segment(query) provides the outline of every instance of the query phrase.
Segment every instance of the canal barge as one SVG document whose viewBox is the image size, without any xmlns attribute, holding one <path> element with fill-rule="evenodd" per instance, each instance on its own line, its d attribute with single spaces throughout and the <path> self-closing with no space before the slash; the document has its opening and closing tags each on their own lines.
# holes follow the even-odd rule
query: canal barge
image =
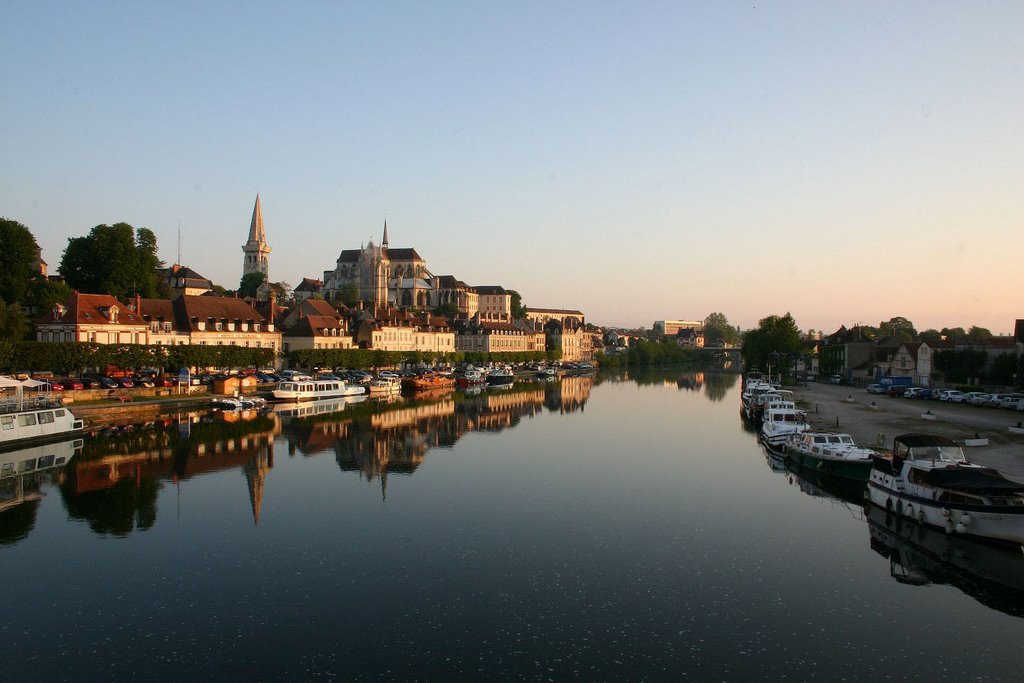
<svg viewBox="0 0 1024 683">
<path fill-rule="evenodd" d="M 281 381 L 273 392 L 273 397 L 277 400 L 290 402 L 338 398 L 350 396 L 364 395 L 367 391 L 361 386 L 350 386 L 343 380 L 298 380 L 296 381 Z"/>
<path fill-rule="evenodd" d="M 0 381 L 0 387 L 15 389 L 15 396 L 0 399 L 0 449 L 32 443 L 56 440 L 82 431 L 84 422 L 76 418 L 60 399 L 47 393 L 26 398 L 23 389 L 41 385 L 33 380 L 19 381 L 4 377 Z"/>
</svg>

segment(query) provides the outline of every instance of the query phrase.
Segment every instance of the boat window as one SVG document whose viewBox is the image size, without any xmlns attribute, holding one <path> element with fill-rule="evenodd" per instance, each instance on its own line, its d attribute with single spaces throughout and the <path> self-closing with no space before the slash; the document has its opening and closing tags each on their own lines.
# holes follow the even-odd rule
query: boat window
<svg viewBox="0 0 1024 683">
<path fill-rule="evenodd" d="M 26 472 L 35 469 L 36 463 L 36 459 L 35 458 L 22 461 L 18 464 L 18 472 Z"/>
<path fill-rule="evenodd" d="M 56 417 L 63 417 L 65 414 L 64 410 L 56 410 L 54 413 Z"/>
<path fill-rule="evenodd" d="M 851 436 L 843 436 L 841 437 L 840 438 L 840 442 L 846 444 L 853 444 L 854 442 Z"/>
<path fill-rule="evenodd" d="M 37 419 L 35 413 L 30 413 L 26 414 L 18 415 L 19 426 L 23 427 L 30 426 L 35 426 L 37 423 Z"/>
<path fill-rule="evenodd" d="M 38 463 L 38 467 L 40 468 L 51 467 L 54 463 L 55 457 L 54 455 L 50 455 L 39 458 Z"/>
<path fill-rule="evenodd" d="M 14 416 L 2 416 L 0 419 L 0 424 L 4 430 L 10 430 L 14 428 Z"/>
<path fill-rule="evenodd" d="M 0 468 L 0 476 L 11 476 L 14 472 L 14 467 L 13 463 L 3 463 L 2 468 Z"/>
<path fill-rule="evenodd" d="M 38 419 L 40 424 L 50 424 L 54 422 L 54 417 L 53 412 L 49 411 L 38 413 Z"/>
<path fill-rule="evenodd" d="M 823 436 L 817 436 L 815 437 L 814 438 L 814 442 L 819 444 L 822 443 L 826 443 L 827 441 L 827 437 Z"/>
<path fill-rule="evenodd" d="M 65 457 L 60 457 L 55 459 L 55 464 L 59 465 L 64 463 L 66 459 Z"/>
</svg>

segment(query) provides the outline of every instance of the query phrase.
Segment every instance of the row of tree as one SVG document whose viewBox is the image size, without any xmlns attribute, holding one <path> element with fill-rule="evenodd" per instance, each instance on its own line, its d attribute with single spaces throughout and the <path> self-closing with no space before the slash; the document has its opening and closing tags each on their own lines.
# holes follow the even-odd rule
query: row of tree
<svg viewBox="0 0 1024 683">
<path fill-rule="evenodd" d="M 0 371 L 51 371 L 63 374 L 80 374 L 92 370 L 101 372 L 111 366 L 131 371 L 153 368 L 174 372 L 183 367 L 194 368 L 232 368 L 265 367 L 273 365 L 275 358 L 273 349 L 232 346 L 182 345 L 171 346 L 122 344 L 98 344 L 86 342 L 43 342 L 0 340 Z"/>
</svg>

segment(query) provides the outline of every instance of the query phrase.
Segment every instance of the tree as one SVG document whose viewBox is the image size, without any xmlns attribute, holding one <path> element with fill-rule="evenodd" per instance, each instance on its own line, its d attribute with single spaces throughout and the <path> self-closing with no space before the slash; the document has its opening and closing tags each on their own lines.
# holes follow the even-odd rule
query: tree
<svg viewBox="0 0 1024 683">
<path fill-rule="evenodd" d="M 513 318 L 518 320 L 524 318 L 526 314 L 526 310 L 522 303 L 522 297 L 517 291 L 509 289 L 510 290 L 506 290 L 511 296 L 511 313 Z"/>
<path fill-rule="evenodd" d="M 917 332 L 912 322 L 906 318 L 901 316 L 891 318 L 888 322 L 881 322 L 878 327 L 879 333 L 883 336 L 896 336 L 905 341 L 911 341 L 917 336 Z"/>
<path fill-rule="evenodd" d="M 741 354 L 748 368 L 766 368 L 770 365 L 784 371 L 795 356 L 801 352 L 803 347 L 799 330 L 791 314 L 787 312 L 784 316 L 771 315 L 759 321 L 758 328 L 747 332 L 743 340 Z"/>
<path fill-rule="evenodd" d="M 941 341 L 942 335 L 940 331 L 930 328 L 919 333 L 919 338 L 923 341 L 933 342 L 936 341 Z"/>
<path fill-rule="evenodd" d="M 37 314 L 46 312 L 51 310 L 55 304 L 68 301 L 72 293 L 72 289 L 64 283 L 59 281 L 52 281 L 38 274 L 34 274 L 29 283 L 28 306 Z"/>
<path fill-rule="evenodd" d="M 31 327 L 27 318 L 24 313 L 20 304 L 16 303 L 6 304 L 3 299 L 0 299 L 0 339 L 15 341 L 23 340 L 29 332 Z"/>
<path fill-rule="evenodd" d="M 148 298 L 155 298 L 158 293 L 158 270 L 163 264 L 158 260 L 155 234 L 147 228 L 136 229 L 125 222 L 112 225 L 99 225 L 94 227 L 86 237 L 69 238 L 59 269 L 70 287 L 86 292 L 110 294 L 118 298 L 124 299 L 136 293 Z"/>
<path fill-rule="evenodd" d="M 38 246 L 34 237 L 27 227 L 16 221 L 0 217 L 0 299 L 10 303 L 26 303 L 28 284 L 37 262 Z"/>
<path fill-rule="evenodd" d="M 340 288 L 336 296 L 336 299 L 349 308 L 353 307 L 359 302 L 359 288 L 353 283 L 346 283 Z"/>
<path fill-rule="evenodd" d="M 739 342 L 739 333 L 729 322 L 726 316 L 723 313 L 715 312 L 708 315 L 704 322 L 705 344 L 709 346 L 734 345 Z"/>
<path fill-rule="evenodd" d="M 939 332 L 946 341 L 957 342 L 966 339 L 968 333 L 961 327 L 957 327 L 953 328 L 944 328 Z"/>
<path fill-rule="evenodd" d="M 993 337 L 992 332 L 988 329 L 976 326 L 972 326 L 967 332 L 967 337 L 969 341 L 974 342 L 984 341 Z"/>
<path fill-rule="evenodd" d="M 239 287 L 238 292 L 239 297 L 245 298 L 246 297 L 255 298 L 258 290 L 265 280 L 265 275 L 261 272 L 249 272 L 242 276 Z"/>
</svg>

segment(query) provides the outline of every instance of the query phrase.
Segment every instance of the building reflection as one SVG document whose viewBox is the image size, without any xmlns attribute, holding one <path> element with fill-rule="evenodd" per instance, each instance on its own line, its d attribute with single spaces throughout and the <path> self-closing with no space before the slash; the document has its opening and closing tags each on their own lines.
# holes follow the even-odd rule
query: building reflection
<svg viewBox="0 0 1024 683">
<path fill-rule="evenodd" d="M 67 469 L 60 485 L 61 495 L 70 517 L 85 520 L 96 533 L 122 536 L 136 529 L 149 528 L 155 522 L 157 497 L 165 481 L 177 485 L 204 474 L 231 469 L 242 469 L 248 489 L 254 523 L 258 523 L 267 474 L 273 466 L 274 445 L 277 423 L 269 417 L 254 411 L 246 413 L 208 413 L 204 411 L 179 414 L 159 421 L 104 431 L 86 439 L 79 456 Z"/>
</svg>

